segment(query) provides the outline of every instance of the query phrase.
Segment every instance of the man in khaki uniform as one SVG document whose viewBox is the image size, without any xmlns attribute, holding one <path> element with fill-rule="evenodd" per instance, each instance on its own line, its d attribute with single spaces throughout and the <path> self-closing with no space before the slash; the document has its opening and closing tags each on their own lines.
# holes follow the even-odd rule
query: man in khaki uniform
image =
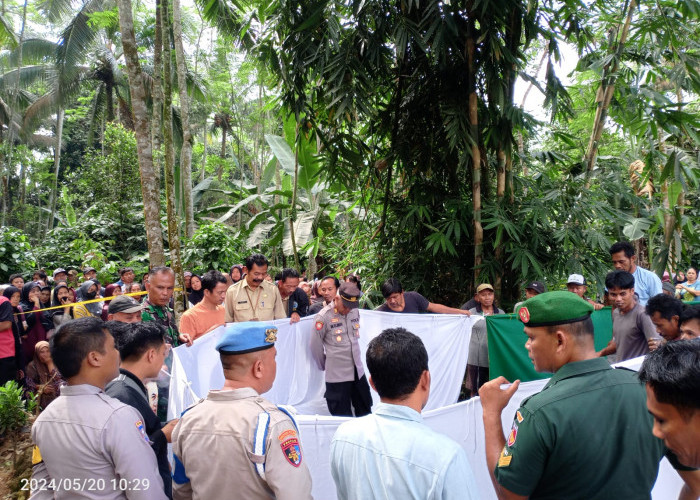
<svg viewBox="0 0 700 500">
<path fill-rule="evenodd" d="M 346 282 L 341 284 L 333 303 L 324 307 L 315 319 L 314 330 L 311 336 L 311 353 L 319 368 L 325 371 L 326 391 L 324 395 L 330 412 L 333 416 L 353 416 L 351 405 L 354 409 L 355 416 L 364 416 L 371 412 L 372 401 L 367 380 L 365 375 L 358 341 L 360 334 L 358 303 L 360 292 L 354 283 Z"/>
<path fill-rule="evenodd" d="M 223 390 L 210 390 L 206 399 L 185 412 L 173 432 L 172 438 L 175 467 L 173 478 L 173 499 L 208 499 L 221 498 L 253 500 L 274 498 L 278 500 L 311 500 L 311 477 L 305 462 L 297 428 L 291 415 L 259 396 L 271 388 L 276 375 L 275 346 L 277 329 L 261 323 L 246 322 L 229 325 L 216 347 L 220 354 L 225 378 Z"/>
<path fill-rule="evenodd" d="M 118 376 L 120 355 L 115 346 L 113 337 L 98 318 L 91 317 L 73 320 L 63 324 L 51 340 L 51 355 L 58 369 L 69 385 L 61 388 L 61 395 L 40 414 L 32 427 L 33 450 L 32 499 L 73 500 L 77 498 L 111 500 L 166 500 L 166 496 L 151 441 L 145 432 L 144 420 L 137 410 L 105 394 L 104 389 L 107 383 Z"/>
<path fill-rule="evenodd" d="M 248 270 L 246 277 L 235 284 L 230 286 L 226 293 L 225 306 L 226 311 L 225 322 L 269 321 L 287 317 L 278 288 L 274 283 L 270 283 L 264 280 L 267 273 L 269 262 L 263 254 L 253 254 L 246 259 L 246 266 Z"/>
</svg>

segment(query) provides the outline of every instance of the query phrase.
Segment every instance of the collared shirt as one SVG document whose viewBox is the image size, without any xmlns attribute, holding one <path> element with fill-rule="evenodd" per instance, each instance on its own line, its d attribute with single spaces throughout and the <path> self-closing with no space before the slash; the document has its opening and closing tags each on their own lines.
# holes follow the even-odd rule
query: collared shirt
<svg viewBox="0 0 700 500">
<path fill-rule="evenodd" d="M 167 332 L 166 341 L 176 347 L 180 344 L 178 328 L 175 321 L 173 310 L 166 306 L 159 306 L 153 305 L 147 297 L 143 302 L 145 307 L 142 311 L 142 322 L 154 321 L 166 328 Z"/>
<path fill-rule="evenodd" d="M 225 305 L 226 313 L 225 322 L 268 321 L 286 318 L 287 315 L 277 286 L 266 281 L 261 282 L 255 289 L 251 289 L 246 279 L 244 279 L 229 287 L 226 294 Z"/>
<path fill-rule="evenodd" d="M 175 500 L 233 498 L 252 500 L 311 500 L 311 479 L 295 424 L 287 414 L 262 397 L 252 387 L 233 390 L 210 391 L 206 399 L 185 412 L 173 431 L 172 440 L 176 466 L 173 478 L 173 492 Z M 268 430 L 260 433 L 264 438 L 264 445 L 256 441 L 260 414 L 269 414 Z M 256 464 L 264 464 L 264 479 L 256 470 Z"/>
<path fill-rule="evenodd" d="M 355 380 L 355 370 L 359 379 L 365 374 L 359 344 L 360 330 L 359 309 L 351 309 L 347 315 L 340 314 L 331 302 L 315 318 L 310 346 L 312 356 L 321 370 L 325 370 L 325 381 L 330 383 L 345 382 Z"/>
<path fill-rule="evenodd" d="M 31 430 L 32 440 L 38 446 L 41 461 L 34 465 L 32 477 L 37 479 L 37 490 L 32 498 L 79 499 L 139 499 L 148 500 L 165 499 L 162 480 L 158 472 L 156 457 L 151 448 L 141 415 L 133 408 L 107 395 L 100 388 L 87 384 L 62 387 L 61 395 L 49 405 L 38 417 Z M 53 485 L 52 492 L 48 485 Z"/>
<path fill-rule="evenodd" d="M 375 406 L 374 413 L 342 424 L 335 433 L 331 446 L 331 472 L 336 485 L 339 500 L 354 499 L 370 500 L 379 499 L 411 499 L 420 500 L 455 499 L 466 500 L 479 498 L 479 493 L 465 452 L 456 442 L 424 425 L 421 414 L 406 406 L 380 403 Z"/>
<path fill-rule="evenodd" d="M 637 265 L 635 270 L 632 274 L 635 280 L 634 288 L 639 298 L 639 303 L 643 306 L 645 306 L 650 298 L 663 292 L 662 284 L 660 278 L 654 273 Z"/>
<path fill-rule="evenodd" d="M 660 440 L 652 435 L 653 420 L 646 407 L 646 394 L 635 373 L 624 369 L 612 369 L 606 359 L 594 358 L 564 365 L 553 376 L 541 392 L 525 399 L 516 413 L 512 426 L 494 473 L 499 484 L 513 493 L 535 499 L 583 498 L 592 500 L 599 499 L 622 498 L 633 500 L 648 500 L 658 473 L 660 459 L 666 454 L 676 467 L 681 468 Z"/>
</svg>

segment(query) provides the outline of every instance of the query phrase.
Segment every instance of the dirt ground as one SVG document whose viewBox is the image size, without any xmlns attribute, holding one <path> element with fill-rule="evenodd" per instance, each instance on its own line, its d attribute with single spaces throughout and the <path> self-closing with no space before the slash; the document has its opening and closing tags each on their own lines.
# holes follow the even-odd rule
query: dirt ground
<svg viewBox="0 0 700 500">
<path fill-rule="evenodd" d="M 31 472 L 32 445 L 29 432 L 22 433 L 17 442 L 16 447 L 17 450 L 15 467 L 12 466 L 13 454 L 13 445 L 12 440 L 5 436 L 0 438 L 0 500 L 26 500 L 29 496 L 29 490 L 21 490 L 21 486 L 27 483 L 20 480 L 30 478 Z"/>
</svg>

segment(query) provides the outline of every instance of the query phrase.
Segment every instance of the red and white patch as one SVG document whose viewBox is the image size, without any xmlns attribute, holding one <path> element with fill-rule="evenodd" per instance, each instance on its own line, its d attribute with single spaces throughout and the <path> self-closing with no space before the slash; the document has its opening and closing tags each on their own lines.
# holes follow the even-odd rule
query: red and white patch
<svg viewBox="0 0 700 500">
<path fill-rule="evenodd" d="M 319 331 L 323 328 L 324 325 L 323 322 L 319 321 L 317 321 L 315 325 L 316 330 Z"/>
<path fill-rule="evenodd" d="M 517 438 L 518 429 L 518 425 L 514 422 L 512 428 L 508 437 L 507 442 L 508 447 L 512 447 L 515 443 Z"/>
<path fill-rule="evenodd" d="M 519 316 L 520 320 L 524 323 L 528 323 L 530 319 L 530 315 L 529 311 L 526 306 L 519 309 Z"/>
</svg>

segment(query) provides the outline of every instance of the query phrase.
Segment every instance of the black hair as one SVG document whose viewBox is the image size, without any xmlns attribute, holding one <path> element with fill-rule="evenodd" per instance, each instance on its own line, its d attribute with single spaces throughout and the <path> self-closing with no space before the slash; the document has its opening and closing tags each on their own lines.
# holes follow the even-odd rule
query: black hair
<svg viewBox="0 0 700 500">
<path fill-rule="evenodd" d="M 327 275 L 321 279 L 319 283 L 321 283 L 326 280 L 330 279 L 333 280 L 335 287 L 337 290 L 340 286 L 340 283 L 338 278 L 334 276 Z"/>
<path fill-rule="evenodd" d="M 619 270 L 615 270 L 607 274 L 605 280 L 605 285 L 608 290 L 615 288 L 626 290 L 633 289 L 635 284 L 635 280 L 633 275 L 626 271 Z"/>
<path fill-rule="evenodd" d="M 155 275 L 163 273 L 167 273 L 173 275 L 175 274 L 171 267 L 165 266 L 155 266 L 150 270 L 149 275 Z"/>
<path fill-rule="evenodd" d="M 129 272 L 133 272 L 133 268 L 129 267 L 125 267 L 121 269 L 120 269 L 119 273 L 120 277 L 124 275 L 125 273 Z"/>
<path fill-rule="evenodd" d="M 155 322 L 150 321 L 129 324 L 129 328 L 125 335 L 120 341 L 118 347 L 122 360 L 128 360 L 135 361 L 139 359 L 151 348 L 160 348 L 166 341 L 165 337 L 166 333 L 165 327 Z"/>
<path fill-rule="evenodd" d="M 220 271 L 214 270 L 210 270 L 200 277 L 194 274 L 193 277 L 197 276 L 200 280 L 202 285 L 202 291 L 207 290 L 213 292 L 216 287 L 218 283 L 222 283 L 227 284 L 228 282 L 225 277 Z"/>
<path fill-rule="evenodd" d="M 48 278 L 47 273 L 44 271 L 40 269 L 41 270 L 34 271 L 32 275 L 32 277 L 35 275 L 39 275 L 39 278 L 45 282 L 47 282 Z"/>
<path fill-rule="evenodd" d="M 620 241 L 615 243 L 610 247 L 609 252 L 611 256 L 616 253 L 621 252 L 619 251 L 624 251 L 626 257 L 629 258 L 635 255 L 635 250 L 633 246 L 630 242 L 626 241 Z"/>
<path fill-rule="evenodd" d="M 354 274 L 349 274 L 351 275 L 347 276 L 347 281 L 355 284 L 360 292 L 362 289 L 361 282 L 359 277 L 358 276 Z"/>
<path fill-rule="evenodd" d="M 660 403 L 671 404 L 681 412 L 687 415 L 693 411 L 700 408 L 700 343 L 696 340 L 679 340 L 665 343 L 646 357 L 638 373 L 641 382 L 647 384 L 653 391 L 656 398 Z"/>
<path fill-rule="evenodd" d="M 104 322 L 100 319 L 95 317 L 85 317 L 66 322 L 60 326 L 50 341 L 51 356 L 58 370 L 64 378 L 70 378 L 79 374 L 83 361 L 90 352 L 98 352 L 105 355 L 105 344 L 108 333 L 104 326 Z"/>
<path fill-rule="evenodd" d="M 564 330 L 572 335 L 578 341 L 584 340 L 589 335 L 592 339 L 594 335 L 594 325 L 590 315 L 588 317 L 580 321 L 569 323 L 548 326 L 548 333 L 554 333 L 558 330 Z"/>
<path fill-rule="evenodd" d="M 300 275 L 296 269 L 290 268 L 284 268 L 279 279 L 283 282 L 288 278 L 300 278 Z"/>
<path fill-rule="evenodd" d="M 381 291 L 384 298 L 386 299 L 390 296 L 395 293 L 399 293 L 403 292 L 402 286 L 399 280 L 395 278 L 391 277 L 384 282 L 381 287 Z"/>
<path fill-rule="evenodd" d="M 16 273 L 11 275 L 10 275 L 8 280 L 10 284 L 14 279 L 18 278 L 22 278 L 24 281 L 24 277 L 22 273 Z"/>
<path fill-rule="evenodd" d="M 428 369 L 428 355 L 424 345 L 420 338 L 403 328 L 399 327 L 384 330 L 369 343 L 366 354 L 366 363 L 375 387 L 380 397 L 392 399 L 401 399 L 414 392 L 424 371 Z"/>
<path fill-rule="evenodd" d="M 650 298 L 645 308 L 646 314 L 651 317 L 655 312 L 659 313 L 661 317 L 667 320 L 671 320 L 674 315 L 680 317 L 683 311 L 684 305 L 682 301 L 674 297 L 661 293 Z"/>
<path fill-rule="evenodd" d="M 282 274 L 283 273 L 279 272 L 277 273 L 276 273 L 274 277 L 273 276 L 274 281 L 278 281 L 282 280 Z"/>
<path fill-rule="evenodd" d="M 257 253 L 259 254 L 253 254 L 247 257 L 245 262 L 245 266 L 250 272 L 254 264 L 260 267 L 269 266 L 269 262 L 264 255 Z"/>
<path fill-rule="evenodd" d="M 680 316 L 679 325 L 681 325 L 686 322 L 691 320 L 696 319 L 700 321 L 700 305 L 686 305 L 682 312 Z"/>
<path fill-rule="evenodd" d="M 131 328 L 131 323 L 124 322 L 115 320 L 112 320 L 104 322 L 103 327 L 109 330 L 114 338 L 117 349 L 119 349 L 120 344 L 128 335 Z"/>
</svg>

